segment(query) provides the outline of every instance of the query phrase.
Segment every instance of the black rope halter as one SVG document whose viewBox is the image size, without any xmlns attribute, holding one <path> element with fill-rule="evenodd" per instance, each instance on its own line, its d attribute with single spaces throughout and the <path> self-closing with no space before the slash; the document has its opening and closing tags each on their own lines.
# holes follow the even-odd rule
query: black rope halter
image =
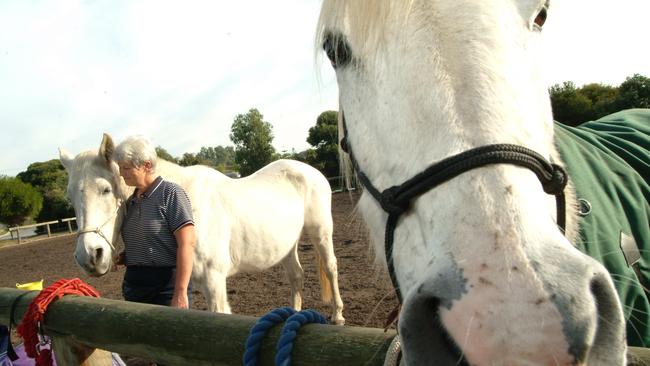
<svg viewBox="0 0 650 366">
<path fill-rule="evenodd" d="M 385 252 L 390 278 L 395 289 L 399 302 L 402 303 L 402 295 L 397 282 L 392 255 L 393 251 L 394 233 L 400 216 L 410 209 L 412 201 L 420 195 L 457 176 L 472 169 L 495 164 L 510 164 L 527 168 L 534 172 L 542 184 L 545 193 L 556 195 L 557 223 L 564 233 L 566 223 L 564 187 L 567 183 L 567 175 L 564 169 L 559 165 L 550 163 L 538 153 L 532 150 L 521 146 L 510 144 L 494 144 L 471 149 L 444 159 L 430 166 L 421 172 L 399 185 L 393 186 L 380 192 L 360 167 L 347 140 L 348 133 L 344 115 L 341 110 L 344 131 L 344 135 L 340 143 L 342 149 L 349 154 L 353 166 L 362 185 L 378 202 L 384 211 L 388 213 L 385 232 Z"/>
</svg>

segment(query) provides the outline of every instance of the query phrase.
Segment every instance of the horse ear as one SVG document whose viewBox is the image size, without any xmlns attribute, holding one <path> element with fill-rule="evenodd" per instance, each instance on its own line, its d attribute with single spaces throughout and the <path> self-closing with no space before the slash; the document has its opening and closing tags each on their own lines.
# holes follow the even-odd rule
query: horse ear
<svg viewBox="0 0 650 366">
<path fill-rule="evenodd" d="M 71 169 L 74 158 L 68 151 L 62 148 L 59 148 L 60 161 L 66 170 L 70 170 Z"/>
<path fill-rule="evenodd" d="M 114 143 L 111 137 L 106 133 L 104 133 L 103 136 L 99 151 L 99 155 L 104 158 L 105 161 L 108 165 L 111 162 L 115 147 Z"/>
</svg>

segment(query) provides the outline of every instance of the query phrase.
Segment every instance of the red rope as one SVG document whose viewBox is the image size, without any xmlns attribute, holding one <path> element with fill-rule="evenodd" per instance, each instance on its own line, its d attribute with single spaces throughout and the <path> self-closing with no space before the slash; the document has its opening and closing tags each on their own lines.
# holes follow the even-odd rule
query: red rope
<svg viewBox="0 0 650 366">
<path fill-rule="evenodd" d="M 17 329 L 18 334 L 24 339 L 25 351 L 28 356 L 36 359 L 36 366 L 52 366 L 51 349 L 36 349 L 44 344 L 39 342 L 39 326 L 43 321 L 44 315 L 49 305 L 56 300 L 66 295 L 74 295 L 83 296 L 100 297 L 99 292 L 89 285 L 77 278 L 72 279 L 61 279 L 40 292 L 34 300 L 30 303 L 29 307 Z"/>
</svg>

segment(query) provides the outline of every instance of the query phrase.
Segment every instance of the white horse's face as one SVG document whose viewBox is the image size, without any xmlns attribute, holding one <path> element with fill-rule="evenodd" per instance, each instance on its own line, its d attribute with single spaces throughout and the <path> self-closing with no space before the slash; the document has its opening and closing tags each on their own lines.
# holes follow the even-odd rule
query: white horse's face
<svg viewBox="0 0 650 366">
<path fill-rule="evenodd" d="M 111 269 L 113 250 L 119 238 L 119 227 L 121 223 L 120 205 L 124 196 L 122 184 L 119 177 L 117 164 L 94 152 L 88 151 L 74 157 L 60 149 L 60 159 L 69 174 L 67 190 L 67 195 L 74 208 L 79 229 L 74 256 L 77 263 L 88 274 L 94 276 L 103 276 Z M 104 139 L 100 152 L 104 151 Z"/>
<path fill-rule="evenodd" d="M 623 365 L 625 361 L 624 318 L 610 277 L 602 266 L 573 247 L 556 225 L 554 200 L 545 194 L 537 177 L 528 169 L 504 164 L 479 168 L 465 173 L 417 197 L 396 226 L 392 259 L 404 302 L 398 323 L 407 365 L 456 365 L 461 356 L 471 365 L 577 365 Z M 379 191 L 400 184 L 441 159 L 476 147 L 499 143 L 517 144 L 536 151 L 547 159 L 558 160 L 553 143 L 552 117 L 547 89 L 540 71 L 539 40 L 548 5 L 546 0 L 456 0 L 370 1 L 325 0 L 321 14 L 319 39 L 333 64 L 339 85 L 340 111 L 345 116 L 348 143 L 361 169 Z M 384 233 L 387 215 L 374 198 L 364 192 L 359 205 L 379 254 L 384 252 Z"/>
</svg>

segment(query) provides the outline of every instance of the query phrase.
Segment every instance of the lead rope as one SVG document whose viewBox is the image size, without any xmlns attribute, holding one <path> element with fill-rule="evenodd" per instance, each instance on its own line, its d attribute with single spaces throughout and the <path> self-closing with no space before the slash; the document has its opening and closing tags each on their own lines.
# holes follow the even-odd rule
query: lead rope
<svg viewBox="0 0 650 366">
<path fill-rule="evenodd" d="M 384 366 L 398 366 L 402 358 L 401 351 L 401 342 L 398 333 L 392 340 L 386 353 L 385 359 L 383 365 Z"/>
<path fill-rule="evenodd" d="M 51 345 L 49 339 L 46 338 L 43 332 L 43 324 L 44 316 L 50 304 L 56 300 L 66 295 L 71 295 L 100 297 L 99 292 L 91 286 L 77 278 L 72 279 L 61 279 L 40 292 L 31 302 L 21 322 L 16 329 L 19 335 L 23 338 L 25 346 L 25 351 L 28 356 L 35 359 L 36 366 L 53 366 Z"/>
</svg>

